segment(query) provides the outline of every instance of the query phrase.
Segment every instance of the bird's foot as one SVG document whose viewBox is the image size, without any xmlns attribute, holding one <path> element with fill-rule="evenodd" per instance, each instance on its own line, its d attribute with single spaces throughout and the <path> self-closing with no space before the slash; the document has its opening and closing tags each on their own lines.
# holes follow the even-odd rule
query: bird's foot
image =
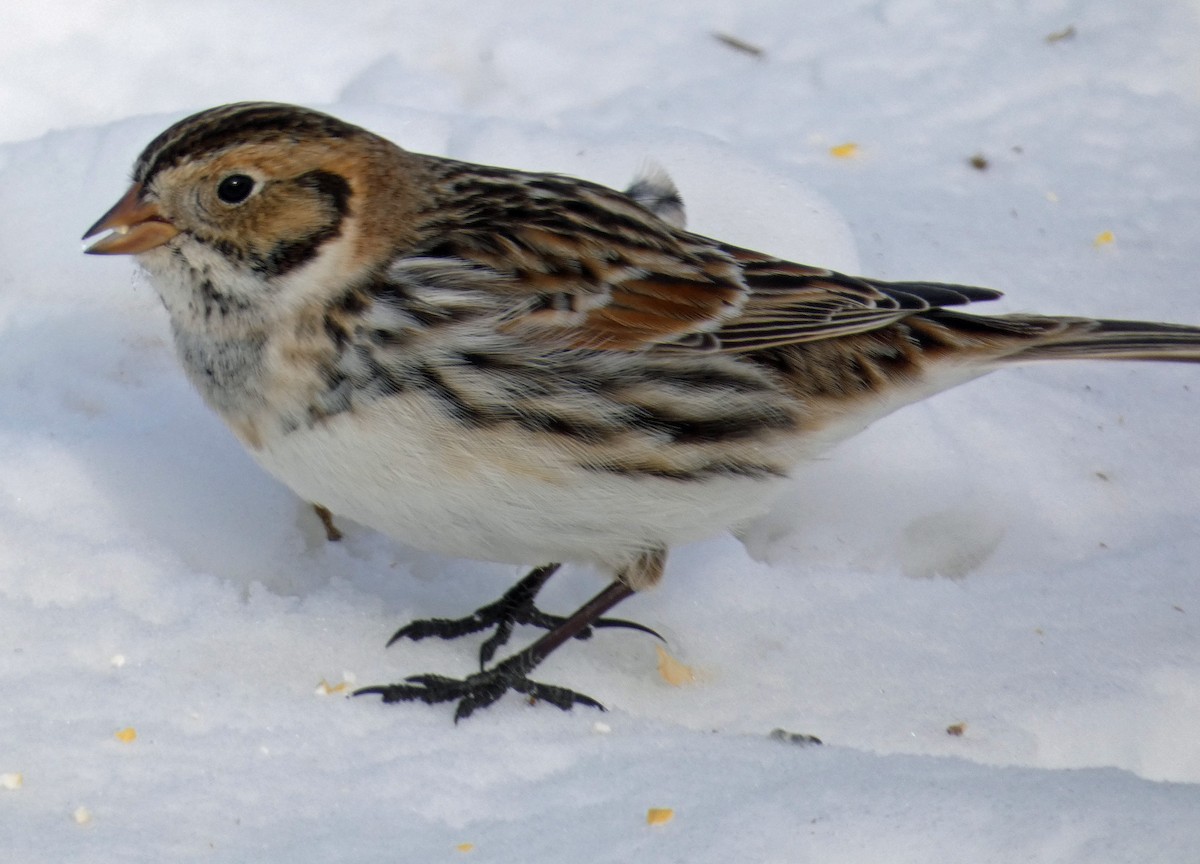
<svg viewBox="0 0 1200 864">
<path fill-rule="evenodd" d="M 531 667 L 528 652 L 521 652 L 488 669 L 461 679 L 433 674 L 410 675 L 403 683 L 366 687 L 355 691 L 354 696 L 374 694 L 381 696 L 384 703 L 407 701 L 421 701 L 432 704 L 456 701 L 455 722 L 470 716 L 475 710 L 489 706 L 509 690 L 526 695 L 532 700 L 543 701 L 568 711 L 577 704 L 604 710 L 603 705 L 590 697 L 562 687 L 535 682 L 526 676 Z"/>
<path fill-rule="evenodd" d="M 375 694 L 381 696 L 385 703 L 401 701 L 422 701 L 429 704 L 457 701 L 455 721 L 469 716 L 478 709 L 492 704 L 509 690 L 526 695 L 534 700 L 546 701 L 566 711 L 577 704 L 588 705 L 603 710 L 603 706 L 592 698 L 568 689 L 531 680 L 527 675 L 554 651 L 591 624 L 597 623 L 601 615 L 635 592 L 623 579 L 618 578 L 556 626 L 526 648 L 493 667 L 462 679 L 430 674 L 411 676 L 402 683 L 367 687 L 356 691 L 355 695 Z M 542 583 L 554 569 L 541 576 Z"/>
<path fill-rule="evenodd" d="M 480 647 L 479 658 L 481 671 L 491 661 L 497 650 L 508 642 L 517 624 L 552 630 L 562 625 L 567 618 L 546 613 L 535 606 L 536 595 L 545 583 L 559 568 L 559 564 L 550 564 L 533 570 L 496 601 L 479 608 L 470 615 L 459 619 L 439 618 L 421 619 L 411 622 L 398 630 L 388 642 L 389 646 L 403 639 L 417 641 L 430 637 L 449 640 L 494 627 L 494 631 Z M 619 627 L 638 630 L 663 639 L 655 630 L 631 621 L 599 618 L 572 636 L 581 640 L 590 638 L 594 627 Z"/>
</svg>

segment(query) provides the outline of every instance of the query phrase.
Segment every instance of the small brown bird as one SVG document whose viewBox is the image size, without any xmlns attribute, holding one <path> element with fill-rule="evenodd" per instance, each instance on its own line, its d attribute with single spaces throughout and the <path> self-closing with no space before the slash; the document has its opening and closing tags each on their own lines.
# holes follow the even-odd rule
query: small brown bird
<svg viewBox="0 0 1200 864">
<path fill-rule="evenodd" d="M 305 498 L 419 548 L 502 563 L 589 562 L 612 572 L 613 582 L 565 620 L 536 609 L 534 595 L 559 564 L 539 566 L 500 600 L 461 620 L 414 621 L 393 638 L 451 637 L 495 627 L 481 653 L 482 671 L 459 680 L 430 674 L 360 691 L 396 700 L 456 701 L 459 718 L 513 690 L 564 707 L 597 702 L 572 690 L 531 681 L 527 674 L 562 643 L 604 624 L 637 626 L 600 617 L 624 598 L 659 581 L 669 547 L 712 535 L 761 514 L 786 486 L 792 469 L 897 408 L 1011 363 L 1075 358 L 1200 361 L 1200 327 L 1031 315 L 974 315 L 948 308 L 999 297 L 994 290 L 923 282 L 881 282 L 796 264 L 689 232 L 643 205 L 673 198 L 673 188 L 631 196 L 579 179 L 472 164 L 408 152 L 375 134 L 315 111 L 281 104 L 243 103 L 202 111 L 167 128 L 137 158 L 130 190 L 87 233 L 94 254 L 134 254 L 163 298 L 185 373 L 261 465 Z M 540 640 L 489 668 L 487 663 L 518 622 L 548 628 Z"/>
</svg>

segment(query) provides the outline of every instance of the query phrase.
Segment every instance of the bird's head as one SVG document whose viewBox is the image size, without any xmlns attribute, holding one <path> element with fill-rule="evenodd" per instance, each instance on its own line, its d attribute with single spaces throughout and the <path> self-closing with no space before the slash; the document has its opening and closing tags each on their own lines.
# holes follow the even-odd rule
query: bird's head
<svg viewBox="0 0 1200 864">
<path fill-rule="evenodd" d="M 133 167 L 133 183 L 122 199 L 88 230 L 84 239 L 100 236 L 84 251 L 93 254 L 134 254 L 152 273 L 176 266 L 188 267 L 221 290 L 241 285 L 270 286 L 313 267 L 337 267 L 343 277 L 369 265 L 396 241 L 383 226 L 364 226 L 361 213 L 386 214 L 388 225 L 404 225 L 395 210 L 403 205 L 404 170 L 398 170 L 407 154 L 385 139 L 320 112 L 276 103 L 239 103 L 202 111 L 169 127 L 146 147 Z M 386 206 L 368 206 L 369 195 L 387 195 Z"/>
</svg>

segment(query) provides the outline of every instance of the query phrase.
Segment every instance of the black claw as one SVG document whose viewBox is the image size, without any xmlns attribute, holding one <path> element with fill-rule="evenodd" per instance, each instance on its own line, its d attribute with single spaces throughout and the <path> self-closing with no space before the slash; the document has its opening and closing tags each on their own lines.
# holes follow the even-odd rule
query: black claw
<svg viewBox="0 0 1200 864">
<path fill-rule="evenodd" d="M 398 684 L 390 685 L 376 685 L 357 689 L 353 692 L 353 696 L 372 695 L 379 695 L 385 704 L 390 704 L 398 702 L 420 700 L 432 705 L 442 700 L 435 697 L 432 691 L 425 688 Z"/>
<path fill-rule="evenodd" d="M 396 642 L 406 638 L 416 642 L 432 636 L 444 639 L 454 639 L 486 628 L 490 624 L 481 618 L 479 612 L 462 619 L 449 619 L 437 618 L 416 620 L 400 628 L 387 642 L 388 648 Z"/>
<path fill-rule="evenodd" d="M 565 711 L 569 711 L 576 705 L 582 705 L 606 711 L 605 705 L 588 696 L 566 688 L 532 681 L 526 678 L 522 684 L 512 688 L 535 700 L 547 702 Z"/>
<path fill-rule="evenodd" d="M 534 569 L 511 588 L 497 601 L 481 607 L 469 616 L 458 619 L 438 618 L 417 620 L 399 629 L 388 642 L 388 646 L 405 638 L 417 641 L 433 636 L 447 641 L 494 627 L 498 630 L 489 640 L 492 645 L 488 660 L 498 647 L 507 641 L 516 623 L 533 623 L 537 627 L 536 617 L 543 614 L 534 606 L 534 599 L 547 580 L 560 568 L 557 563 Z"/>
<path fill-rule="evenodd" d="M 590 626 L 596 628 L 621 628 L 630 629 L 642 632 L 652 636 L 658 639 L 665 644 L 668 641 L 663 636 L 653 629 L 647 626 L 631 621 L 624 619 L 601 618 L 594 621 Z"/>
<path fill-rule="evenodd" d="M 480 646 L 479 657 L 480 670 L 482 671 L 494 656 L 496 651 L 508 642 L 514 628 L 512 620 L 505 620 L 498 624 L 495 632 Z"/>
<path fill-rule="evenodd" d="M 479 651 L 479 664 L 481 672 L 493 658 L 498 650 L 509 642 L 516 625 L 532 626 L 550 631 L 562 625 L 568 619 L 544 612 L 535 605 L 535 598 L 545 583 L 560 567 L 556 563 L 534 569 L 496 601 L 480 608 L 470 615 L 460 619 L 438 618 L 416 620 L 398 629 L 388 642 L 388 647 L 404 639 L 419 641 L 433 636 L 447 641 L 494 627 L 494 631 L 482 644 Z M 665 642 L 661 635 L 649 627 L 628 620 L 600 618 L 581 628 L 572 637 L 583 641 L 592 637 L 594 627 L 631 629 L 649 634 Z"/>
</svg>

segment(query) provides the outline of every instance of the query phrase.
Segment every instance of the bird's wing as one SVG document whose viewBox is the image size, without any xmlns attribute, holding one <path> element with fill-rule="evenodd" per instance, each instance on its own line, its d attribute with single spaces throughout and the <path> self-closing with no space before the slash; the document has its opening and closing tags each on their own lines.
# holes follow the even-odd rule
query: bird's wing
<svg viewBox="0 0 1200 864">
<path fill-rule="evenodd" d="M 875 329 L 925 309 L 999 297 L 993 290 L 927 283 L 883 283 L 856 278 L 731 246 L 673 227 L 625 195 L 605 187 L 555 175 L 525 174 L 498 169 L 490 175 L 475 166 L 461 178 L 448 180 L 439 222 L 430 231 L 431 243 L 397 265 L 424 272 L 458 268 L 464 282 L 506 304 L 502 326 L 510 332 L 568 347 L 625 350 L 652 348 L 744 352 L 788 344 L 826 339 Z M 456 280 L 446 271 L 440 285 L 447 288 Z"/>
<path fill-rule="evenodd" d="M 829 339 L 876 329 L 925 310 L 999 298 L 1001 293 L 992 289 L 928 282 L 885 282 L 849 276 L 828 270 L 801 265 L 748 250 L 724 246 L 740 267 L 749 292 L 736 318 L 724 322 L 710 335 L 722 351 L 745 352 L 791 344 Z"/>
</svg>

